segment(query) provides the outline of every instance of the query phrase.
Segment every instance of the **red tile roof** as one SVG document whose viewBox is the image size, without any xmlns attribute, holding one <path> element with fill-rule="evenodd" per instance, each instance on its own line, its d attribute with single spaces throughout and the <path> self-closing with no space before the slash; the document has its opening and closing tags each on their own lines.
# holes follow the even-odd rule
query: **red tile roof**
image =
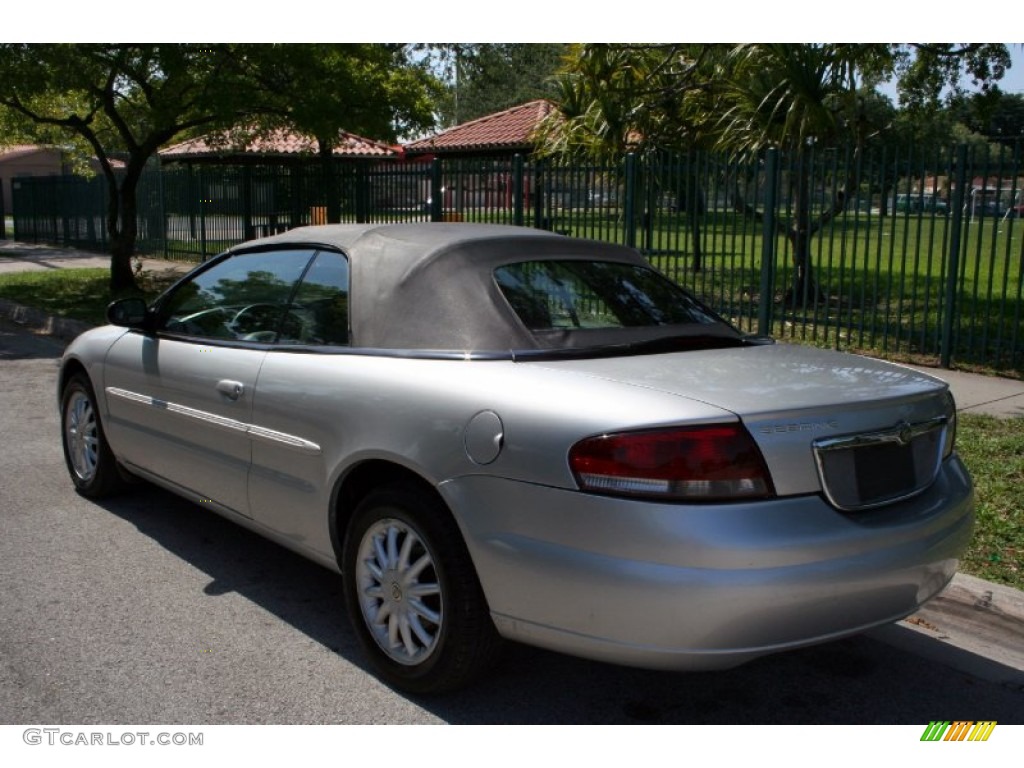
<svg viewBox="0 0 1024 768">
<path fill-rule="evenodd" d="M 38 152 L 52 151 L 61 152 L 59 148 L 41 145 L 11 145 L 9 146 L 0 146 L 0 158 L 9 159 Z"/>
<path fill-rule="evenodd" d="M 411 154 L 438 153 L 464 151 L 532 149 L 532 136 L 540 121 L 554 110 L 554 106 L 546 100 L 536 100 L 455 126 L 434 136 L 415 141 L 405 145 L 406 152 Z"/>
<path fill-rule="evenodd" d="M 159 154 L 162 158 L 175 160 L 180 159 L 210 157 L 225 157 L 241 155 L 274 156 L 291 156 L 317 154 L 318 145 L 314 137 L 299 134 L 282 129 L 278 129 L 266 135 L 234 141 L 228 131 L 178 143 L 160 150 Z M 371 158 L 376 159 L 402 156 L 401 148 L 341 131 L 333 151 L 334 156 L 353 158 Z"/>
<path fill-rule="evenodd" d="M 66 151 L 59 146 L 23 144 L 18 145 L 0 146 L 0 161 L 6 161 L 35 154 L 57 154 L 63 163 Z M 119 169 L 125 168 L 126 164 L 123 160 L 112 158 L 107 159 L 112 168 Z M 100 165 L 96 156 L 89 159 L 90 166 L 96 171 L 100 171 Z"/>
</svg>

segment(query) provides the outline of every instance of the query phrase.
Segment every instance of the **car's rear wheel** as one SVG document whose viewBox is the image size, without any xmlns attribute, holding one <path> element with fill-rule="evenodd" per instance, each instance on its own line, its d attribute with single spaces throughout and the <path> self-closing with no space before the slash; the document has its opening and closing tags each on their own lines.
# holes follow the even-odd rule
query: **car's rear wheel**
<svg viewBox="0 0 1024 768">
<path fill-rule="evenodd" d="M 349 525 L 343 553 L 346 604 L 352 623 L 379 676 L 394 687 L 414 693 L 438 693 L 466 685 L 493 661 L 500 643 L 474 568 L 457 527 L 439 500 L 401 486 L 373 491 L 359 504 Z"/>
<path fill-rule="evenodd" d="M 116 460 L 107 443 L 93 390 L 86 376 L 81 373 L 72 376 L 64 388 L 62 395 L 61 422 L 64 454 L 69 473 L 76 488 L 81 494 L 91 498 L 99 498 L 113 494 L 124 486 L 124 480 L 119 471 Z"/>
</svg>

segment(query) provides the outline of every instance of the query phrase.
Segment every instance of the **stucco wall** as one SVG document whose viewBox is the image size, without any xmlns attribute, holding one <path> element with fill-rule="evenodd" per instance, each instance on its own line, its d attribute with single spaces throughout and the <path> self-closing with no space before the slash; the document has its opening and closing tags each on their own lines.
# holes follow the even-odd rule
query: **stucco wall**
<svg viewBox="0 0 1024 768">
<path fill-rule="evenodd" d="M 63 169 L 62 154 L 59 149 L 43 147 L 17 147 L 5 149 L 0 148 L 0 189 L 2 189 L 4 211 L 10 216 L 12 208 L 12 195 L 11 182 L 18 177 L 60 175 Z"/>
</svg>

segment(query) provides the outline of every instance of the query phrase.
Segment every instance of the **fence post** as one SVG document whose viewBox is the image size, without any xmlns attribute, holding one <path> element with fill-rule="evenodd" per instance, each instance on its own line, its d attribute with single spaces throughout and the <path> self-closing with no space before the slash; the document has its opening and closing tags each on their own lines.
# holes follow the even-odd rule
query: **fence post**
<svg viewBox="0 0 1024 768">
<path fill-rule="evenodd" d="M 942 337 L 940 347 L 940 366 L 945 369 L 951 368 L 956 317 L 956 298 L 959 281 L 959 262 L 965 190 L 967 183 L 967 144 L 961 144 L 956 147 L 956 167 L 955 186 L 953 190 L 948 261 L 942 323 Z"/>
<path fill-rule="evenodd" d="M 255 235 L 255 228 L 253 224 L 253 212 L 252 199 L 253 193 L 252 166 L 246 165 L 241 168 L 241 186 L 242 220 L 243 239 L 248 240 L 253 239 Z M 161 174 L 161 196 L 162 198 L 163 183 L 162 185 L 163 174 Z"/>
<path fill-rule="evenodd" d="M 100 177 L 99 181 L 92 182 L 93 189 L 99 189 L 99 194 L 92 195 L 92 202 L 95 207 L 89 207 L 86 228 L 87 236 L 92 243 L 98 243 L 105 250 L 106 229 L 105 224 L 105 212 L 102 203 L 106 196 L 106 182 L 104 177 Z M 97 231 L 97 221 L 100 225 Z"/>
<path fill-rule="evenodd" d="M 544 169 L 544 161 L 538 158 L 534 163 L 534 168 L 532 188 L 533 200 L 533 227 L 537 229 L 544 229 Z"/>
<path fill-rule="evenodd" d="M 368 186 L 369 180 L 367 163 L 362 161 L 357 161 L 355 168 L 355 175 L 356 179 L 355 188 L 355 213 L 356 223 L 368 223 L 370 218 L 369 214 L 370 204 L 370 192 Z"/>
<path fill-rule="evenodd" d="M 207 239 L 207 223 L 206 219 L 207 213 L 207 190 L 205 182 L 203 165 L 200 165 L 198 169 L 199 199 L 199 220 L 200 232 L 199 237 L 200 243 L 201 257 L 204 262 L 208 258 Z"/>
<path fill-rule="evenodd" d="M 524 226 L 524 160 L 523 155 L 516 153 L 513 158 L 513 223 L 517 226 Z"/>
<path fill-rule="evenodd" d="M 197 219 L 195 203 L 197 196 L 194 179 L 194 171 L 193 164 L 190 162 L 186 164 L 187 174 L 185 181 L 185 195 L 187 210 L 189 229 L 189 237 L 193 240 L 197 239 Z"/>
<path fill-rule="evenodd" d="M 765 157 L 765 197 L 762 224 L 762 242 L 760 284 L 760 294 L 758 310 L 758 335 L 770 336 L 772 327 L 772 310 L 774 302 L 774 275 L 777 237 L 776 232 L 777 198 L 779 159 L 778 148 L 768 148 Z"/>
<path fill-rule="evenodd" d="M 162 164 L 158 166 L 158 188 L 159 198 L 160 232 L 162 243 L 163 256 L 165 260 L 169 258 L 169 223 L 168 218 L 165 185 L 165 171 Z M 92 221 L 92 215 L 88 221 Z"/>
<path fill-rule="evenodd" d="M 430 201 L 430 221 L 435 222 L 439 222 L 443 220 L 443 172 L 441 158 L 435 157 L 431 162 L 431 173 L 430 186 L 431 190 Z"/>
<path fill-rule="evenodd" d="M 660 164 L 651 153 L 646 153 L 640 168 L 643 196 L 642 220 L 643 228 L 643 250 L 650 255 L 654 249 L 654 222 L 658 205 L 656 197 L 656 176 L 660 176 L 662 171 Z"/>
<path fill-rule="evenodd" d="M 632 248 L 636 248 L 637 232 L 635 213 L 636 197 L 636 155 L 630 151 L 625 158 L 625 196 L 623 212 L 625 231 L 625 245 Z"/>
</svg>

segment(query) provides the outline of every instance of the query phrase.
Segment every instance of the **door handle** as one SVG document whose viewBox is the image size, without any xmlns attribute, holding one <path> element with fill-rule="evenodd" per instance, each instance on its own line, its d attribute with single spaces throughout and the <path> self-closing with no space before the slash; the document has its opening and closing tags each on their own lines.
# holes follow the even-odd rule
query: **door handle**
<svg viewBox="0 0 1024 768">
<path fill-rule="evenodd" d="M 216 388 L 219 392 L 225 395 L 232 400 L 238 400 L 244 391 L 244 385 L 240 382 L 226 379 L 218 381 Z"/>
</svg>

